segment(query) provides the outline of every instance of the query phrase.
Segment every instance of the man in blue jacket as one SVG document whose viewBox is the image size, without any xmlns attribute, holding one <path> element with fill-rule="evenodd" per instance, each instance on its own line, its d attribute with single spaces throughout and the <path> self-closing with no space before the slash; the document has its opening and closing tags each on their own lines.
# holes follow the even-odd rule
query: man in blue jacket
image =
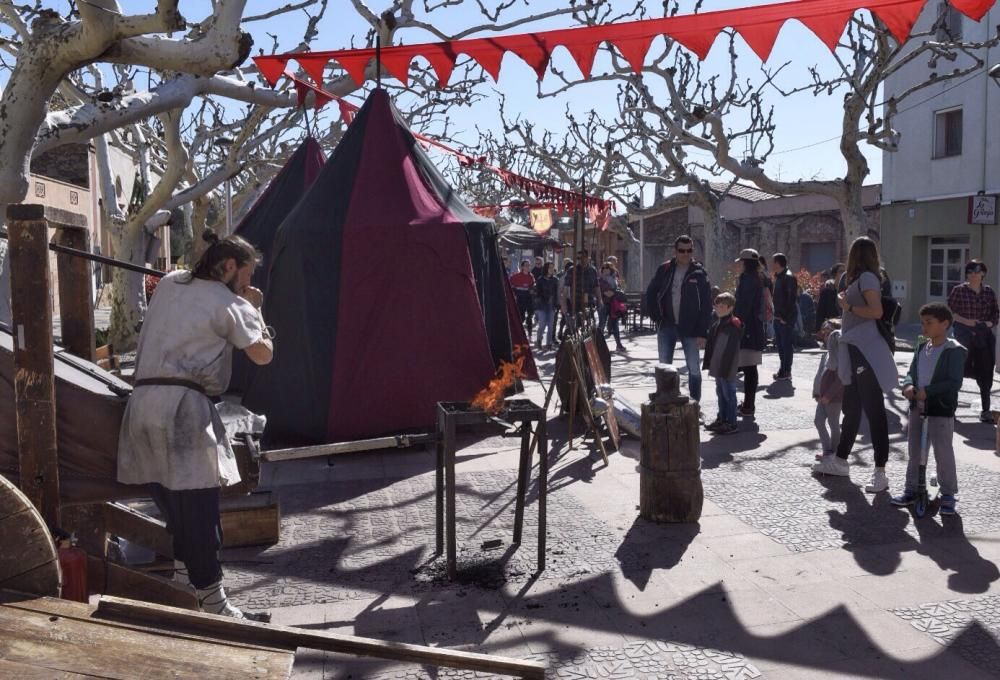
<svg viewBox="0 0 1000 680">
<path fill-rule="evenodd" d="M 673 258 L 660 265 L 646 291 L 646 308 L 650 317 L 658 326 L 658 357 L 660 362 L 672 364 L 676 345 L 680 341 L 684 354 L 689 376 L 688 382 L 691 398 L 700 402 L 701 394 L 701 369 L 698 350 L 704 348 L 712 313 L 711 287 L 704 266 L 693 259 L 694 243 L 690 236 L 682 235 L 675 240 Z"/>
</svg>

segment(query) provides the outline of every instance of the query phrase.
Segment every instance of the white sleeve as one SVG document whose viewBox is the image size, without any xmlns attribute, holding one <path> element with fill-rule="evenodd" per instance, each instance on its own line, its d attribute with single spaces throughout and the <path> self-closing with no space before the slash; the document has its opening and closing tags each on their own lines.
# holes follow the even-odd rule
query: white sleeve
<svg viewBox="0 0 1000 680">
<path fill-rule="evenodd" d="M 257 309 L 247 301 L 242 298 L 237 298 L 234 302 L 224 307 L 222 311 L 222 326 L 225 330 L 225 339 L 238 349 L 242 350 L 260 341 L 264 334 L 264 328 L 261 316 Z"/>
</svg>

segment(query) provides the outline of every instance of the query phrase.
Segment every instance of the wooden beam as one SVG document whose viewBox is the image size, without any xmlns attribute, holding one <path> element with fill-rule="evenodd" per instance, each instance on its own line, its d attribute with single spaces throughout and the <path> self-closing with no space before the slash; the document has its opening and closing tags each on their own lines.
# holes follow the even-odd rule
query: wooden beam
<svg viewBox="0 0 1000 680">
<path fill-rule="evenodd" d="M 390 448 L 402 448 L 435 442 L 438 438 L 433 434 L 405 434 L 371 439 L 274 450 L 261 452 L 261 458 L 268 462 L 274 462 L 327 456 L 347 453 Z"/>
<path fill-rule="evenodd" d="M 61 324 L 62 346 L 72 354 L 88 361 L 94 361 L 96 349 L 93 302 L 93 285 L 92 266 L 89 261 L 60 252 L 57 257 L 59 296 L 59 311 Z M 56 239 L 58 244 L 86 252 L 90 251 L 90 233 L 85 229 L 65 228 L 57 230 Z"/>
<path fill-rule="evenodd" d="M 19 213 L 31 214 L 44 212 L 25 210 L 41 206 L 12 205 L 8 207 L 8 225 L 11 277 L 12 325 L 14 339 L 15 393 L 20 485 L 25 494 L 38 509 L 50 527 L 59 525 L 59 486 L 57 450 L 51 291 L 48 252 L 48 223 L 43 219 L 17 219 Z"/>
<path fill-rule="evenodd" d="M 198 601 L 193 588 L 186 587 L 167 579 L 133 570 L 106 560 L 88 556 L 88 582 L 91 592 L 105 593 L 102 598 L 114 595 L 159 603 L 172 609 L 176 607 L 180 612 L 197 611 Z"/>
<path fill-rule="evenodd" d="M 208 635 L 228 641 L 294 650 L 300 647 L 421 664 L 544 680 L 545 664 L 489 655 L 409 644 L 383 641 L 334 633 L 252 622 L 214 615 L 131 601 L 111 596 L 101 596 L 96 615 L 117 621 L 136 622 L 177 631 Z"/>
<path fill-rule="evenodd" d="M 173 537 L 167 532 L 165 523 L 146 514 L 117 502 L 108 502 L 103 505 L 105 527 L 108 532 L 149 549 L 164 557 L 175 558 L 173 547 Z"/>
</svg>

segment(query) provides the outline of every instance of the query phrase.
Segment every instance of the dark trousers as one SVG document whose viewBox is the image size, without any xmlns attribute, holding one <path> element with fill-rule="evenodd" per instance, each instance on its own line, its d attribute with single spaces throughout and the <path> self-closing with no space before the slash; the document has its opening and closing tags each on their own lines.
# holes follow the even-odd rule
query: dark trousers
<svg viewBox="0 0 1000 680">
<path fill-rule="evenodd" d="M 759 382 L 759 373 L 757 365 L 740 367 L 744 377 L 744 393 L 743 408 L 753 410 L 755 407 L 755 398 L 757 389 Z"/>
<path fill-rule="evenodd" d="M 521 322 L 526 329 L 529 340 L 532 333 L 534 310 L 533 301 L 530 292 L 515 290 L 515 298 L 517 305 Z"/>
<path fill-rule="evenodd" d="M 222 544 L 222 532 L 220 514 L 220 488 L 173 491 L 158 484 L 149 484 L 148 489 L 166 524 L 167 531 L 172 535 L 175 559 L 181 560 L 187 568 L 189 580 L 195 588 L 203 589 L 222 580 L 222 571 L 219 555 Z"/>
<path fill-rule="evenodd" d="M 887 417 L 882 389 L 873 370 L 860 350 L 854 346 L 848 345 L 851 367 L 851 384 L 845 387 L 843 398 L 843 420 L 840 440 L 836 452 L 836 456 L 846 461 L 853 447 L 859 430 L 862 412 L 867 416 L 874 450 L 875 467 L 885 467 L 889 454 L 889 442 Z"/>
<path fill-rule="evenodd" d="M 980 391 L 982 411 L 990 411 L 991 402 L 990 395 L 993 383 L 994 361 L 994 351 L 992 347 L 977 347 L 973 346 L 967 348 L 968 352 L 967 356 L 966 375 L 974 376 Z"/>
<path fill-rule="evenodd" d="M 774 326 L 775 334 L 775 343 L 777 347 L 780 362 L 779 367 L 779 372 L 783 374 L 790 374 L 792 365 L 794 349 L 792 340 L 793 340 L 794 325 L 775 320 Z"/>
<path fill-rule="evenodd" d="M 610 312 L 609 306 L 607 304 L 603 306 L 604 312 L 603 316 L 605 317 L 608 330 L 610 331 L 616 342 L 616 346 L 621 346 L 620 325 L 618 317 L 613 317 Z M 603 332 L 603 323 L 600 331 Z"/>
</svg>

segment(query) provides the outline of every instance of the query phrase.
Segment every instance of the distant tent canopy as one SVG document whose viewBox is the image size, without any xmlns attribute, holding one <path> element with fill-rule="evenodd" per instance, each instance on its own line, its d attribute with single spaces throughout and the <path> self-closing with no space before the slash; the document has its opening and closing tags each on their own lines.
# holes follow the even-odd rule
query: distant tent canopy
<svg viewBox="0 0 1000 680">
<path fill-rule="evenodd" d="M 563 246 L 559 240 L 540 234 L 530 227 L 515 223 L 502 228 L 499 243 L 504 246 L 515 249 L 534 250 L 547 247 L 559 248 Z"/>
<path fill-rule="evenodd" d="M 288 160 L 233 232 L 244 238 L 259 250 L 263 258 L 252 276 L 252 285 L 258 288 L 267 296 L 269 287 L 269 274 L 274 241 L 278 229 L 284 219 L 295 207 L 318 176 L 326 159 L 318 142 L 313 137 L 307 137 Z M 233 358 L 233 370 L 229 387 L 230 391 L 241 393 L 245 391 L 257 369 L 242 352 L 235 352 Z"/>
<path fill-rule="evenodd" d="M 311 188 L 283 220 L 274 241 L 264 315 L 277 332 L 274 361 L 258 370 L 245 394 L 244 405 L 269 418 L 265 437 L 270 443 L 295 444 L 341 441 L 434 426 L 436 401 L 470 399 L 490 381 L 500 360 L 512 360 L 513 345 L 525 343 L 522 329 L 510 327 L 507 283 L 498 251 L 495 224 L 470 212 L 436 170 L 382 89 L 374 91 L 362 107 Z M 538 376 L 526 347 L 529 377 Z"/>
</svg>

